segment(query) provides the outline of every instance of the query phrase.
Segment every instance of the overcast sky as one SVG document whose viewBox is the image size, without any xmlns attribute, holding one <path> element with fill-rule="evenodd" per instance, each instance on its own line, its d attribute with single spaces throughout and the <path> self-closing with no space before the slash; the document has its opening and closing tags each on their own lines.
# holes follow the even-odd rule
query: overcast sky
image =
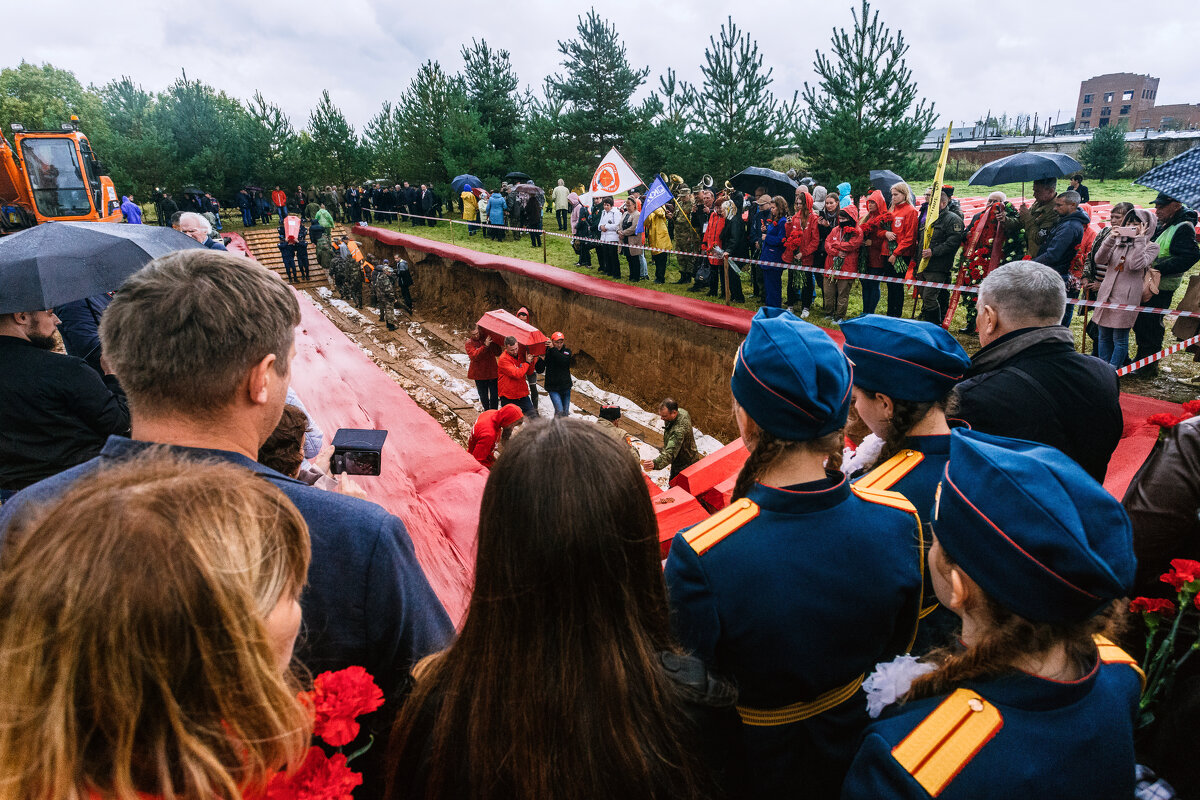
<svg viewBox="0 0 1200 800">
<path fill-rule="evenodd" d="M 187 74 L 245 100 L 258 91 L 285 110 L 299 129 L 324 88 L 359 131 L 384 100 L 396 100 L 424 60 L 437 59 L 448 72 L 461 69 L 460 45 L 476 36 L 510 52 L 521 85 L 539 90 L 545 75 L 561 70 L 557 41 L 574 37 L 577 16 L 590 5 L 562 0 L 399 2 L 368 0 L 291 0 L 286 4 L 209 0 L 189 5 L 119 0 L 99 10 L 93 2 L 59 0 L 43 4 L 37 15 L 55 17 L 6 40 L 0 68 L 27 61 L 71 69 L 86 86 L 128 75 L 148 90 L 163 90 L 186 68 Z M 879 0 L 873 6 L 892 30 L 901 29 L 910 48 L 907 61 L 922 94 L 935 101 L 940 124 L 976 120 L 987 111 L 1072 117 L 1081 79 L 1109 72 L 1148 73 L 1161 79 L 1157 104 L 1200 103 L 1200 74 L 1194 61 L 1196 28 L 1173 12 L 1148 14 L 1139 6 L 1113 0 L 962 0 L 919 3 Z M 670 66 L 684 79 L 698 81 L 705 47 L 733 7 L 734 21 L 758 41 L 766 66 L 774 68 L 774 92 L 787 97 L 813 79 L 814 51 L 829 52 L 831 28 L 852 25 L 850 2 L 719 3 L 712 0 L 612 0 L 596 5 L 615 23 L 634 65 L 651 67 L 644 96 Z"/>
</svg>

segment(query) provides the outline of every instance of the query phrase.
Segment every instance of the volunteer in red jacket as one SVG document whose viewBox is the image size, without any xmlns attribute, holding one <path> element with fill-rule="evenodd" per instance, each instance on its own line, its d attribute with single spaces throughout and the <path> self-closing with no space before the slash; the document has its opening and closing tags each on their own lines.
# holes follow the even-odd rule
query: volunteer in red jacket
<svg viewBox="0 0 1200 800">
<path fill-rule="evenodd" d="M 519 348 L 515 336 L 507 336 L 504 341 L 504 352 L 497 361 L 498 375 L 498 393 L 501 407 L 517 405 L 526 416 L 537 416 L 529 395 L 528 376 L 535 374 L 534 359 L 532 353 L 526 353 L 523 359 L 518 356 Z"/>
<path fill-rule="evenodd" d="M 798 258 L 801 267 L 812 267 L 815 255 L 821 243 L 818 218 L 813 208 L 813 199 L 806 186 L 800 186 L 795 192 L 796 210 L 787 222 L 787 237 L 783 254 L 784 264 L 795 264 Z M 798 298 L 801 306 L 800 318 L 808 318 L 815 295 L 815 275 L 810 271 L 789 270 L 787 303 L 793 310 L 796 303 L 796 283 L 803 284 Z"/>
<path fill-rule="evenodd" d="M 500 346 L 494 342 L 490 335 L 484 334 L 479 327 L 475 326 L 470 337 L 465 342 L 465 350 L 470 360 L 467 378 L 474 381 L 479 395 L 480 402 L 484 411 L 497 409 L 499 405 L 497 377 L 498 375 L 497 358 L 502 352 Z"/>
<path fill-rule="evenodd" d="M 892 231 L 884 233 L 884 237 L 890 244 L 890 253 L 885 248 L 885 255 L 895 277 L 905 277 L 916 254 L 916 242 L 918 223 L 918 210 L 913 206 L 911 189 L 904 183 L 899 183 L 892 186 L 890 190 L 892 202 Z M 902 317 L 905 296 L 905 284 L 889 283 L 887 294 L 887 316 Z"/>
<path fill-rule="evenodd" d="M 499 443 L 504 430 L 512 428 L 523 421 L 524 416 L 519 406 L 514 404 L 495 410 L 486 410 L 478 417 L 467 445 L 468 452 L 482 465 L 489 468 L 494 464 Z"/>
</svg>

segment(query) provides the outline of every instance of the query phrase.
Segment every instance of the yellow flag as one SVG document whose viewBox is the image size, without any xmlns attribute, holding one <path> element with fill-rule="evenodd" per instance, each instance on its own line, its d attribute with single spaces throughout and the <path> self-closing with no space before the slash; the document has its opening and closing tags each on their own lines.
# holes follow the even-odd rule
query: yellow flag
<svg viewBox="0 0 1200 800">
<path fill-rule="evenodd" d="M 952 129 L 952 123 L 948 126 L 945 136 L 933 183 L 922 240 L 921 252 L 930 247 L 933 232 L 933 226 L 940 214 L 940 198 Z M 929 259 L 922 256 L 917 272 L 922 271 L 926 268 Z"/>
</svg>

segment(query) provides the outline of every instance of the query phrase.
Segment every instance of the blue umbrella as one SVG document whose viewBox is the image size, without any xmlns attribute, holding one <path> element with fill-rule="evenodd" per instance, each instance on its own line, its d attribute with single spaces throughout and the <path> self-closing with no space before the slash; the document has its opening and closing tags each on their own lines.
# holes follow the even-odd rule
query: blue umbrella
<svg viewBox="0 0 1200 800">
<path fill-rule="evenodd" d="M 0 314 L 47 309 L 118 289 L 125 279 L 154 258 L 182 249 L 203 247 L 200 243 L 171 228 L 155 226 L 93 222 L 49 222 L 0 239 Z"/>
<path fill-rule="evenodd" d="M 1031 152 L 1027 151 L 995 160 L 983 166 L 972 175 L 967 184 L 990 186 L 1012 183 L 1034 181 L 1042 179 L 1063 177 L 1082 170 L 1082 165 L 1074 159 L 1062 153 L 1048 152 Z"/>
<path fill-rule="evenodd" d="M 1137 179 L 1134 183 L 1154 189 L 1191 208 L 1200 207 L 1200 147 L 1194 147 L 1152 169 Z"/>
<path fill-rule="evenodd" d="M 474 175 L 468 174 L 463 174 L 454 178 L 451 183 L 451 188 L 455 194 L 461 194 L 464 186 L 468 184 L 475 188 L 481 188 L 483 185 L 483 181 Z"/>
</svg>

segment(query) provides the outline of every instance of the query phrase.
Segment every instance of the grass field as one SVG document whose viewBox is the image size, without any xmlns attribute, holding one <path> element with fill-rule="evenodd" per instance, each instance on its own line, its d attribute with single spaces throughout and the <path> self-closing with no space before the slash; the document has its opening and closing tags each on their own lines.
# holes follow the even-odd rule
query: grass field
<svg viewBox="0 0 1200 800">
<path fill-rule="evenodd" d="M 1106 181 L 1085 181 L 1091 200 L 1115 203 L 1124 201 L 1147 207 L 1157 195 L 1157 191 L 1131 183 L 1128 179 L 1115 179 Z M 968 186 L 965 181 L 946 181 L 955 186 L 955 197 L 986 196 L 994 191 L 1003 191 L 1010 201 L 1019 206 L 1023 189 L 1022 183 L 1006 184 L 992 187 L 982 186 Z M 1025 197 L 1031 205 L 1033 201 L 1032 183 L 1025 183 L 1024 188 Z M 1059 181 L 1059 191 L 1064 191 L 1070 187 L 1068 181 L 1064 179 Z"/>
</svg>

